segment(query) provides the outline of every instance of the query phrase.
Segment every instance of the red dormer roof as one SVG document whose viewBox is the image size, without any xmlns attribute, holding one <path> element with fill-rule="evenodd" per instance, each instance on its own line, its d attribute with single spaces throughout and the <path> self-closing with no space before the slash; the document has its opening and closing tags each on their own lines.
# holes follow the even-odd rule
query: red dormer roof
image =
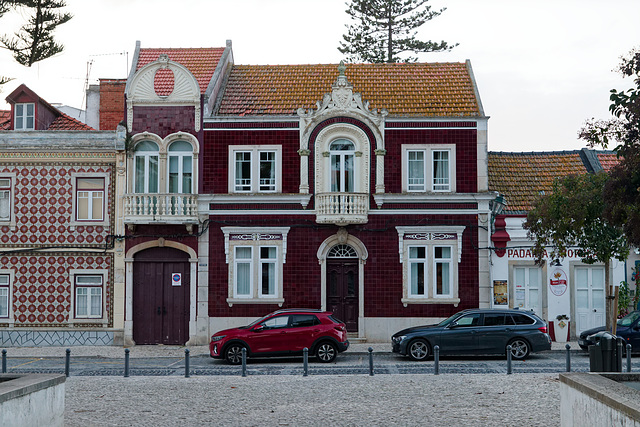
<svg viewBox="0 0 640 427">
<path fill-rule="evenodd" d="M 139 50 L 139 55 L 136 67 L 136 71 L 148 64 L 157 60 L 161 54 L 166 54 L 171 61 L 179 63 L 188 69 L 194 76 L 197 80 L 202 94 L 204 94 L 212 77 L 225 48 L 146 48 Z M 172 82 L 161 82 L 156 82 L 156 89 L 159 93 L 165 90 L 171 91 L 173 86 Z"/>
</svg>

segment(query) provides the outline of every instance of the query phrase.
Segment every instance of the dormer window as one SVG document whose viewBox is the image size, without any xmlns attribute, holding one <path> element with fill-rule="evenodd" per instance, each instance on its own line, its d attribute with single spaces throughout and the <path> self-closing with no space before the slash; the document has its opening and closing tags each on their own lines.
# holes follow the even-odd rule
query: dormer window
<svg viewBox="0 0 640 427">
<path fill-rule="evenodd" d="M 14 130 L 35 130 L 35 103 L 19 103 L 14 106 L 15 115 L 14 120 Z"/>
</svg>

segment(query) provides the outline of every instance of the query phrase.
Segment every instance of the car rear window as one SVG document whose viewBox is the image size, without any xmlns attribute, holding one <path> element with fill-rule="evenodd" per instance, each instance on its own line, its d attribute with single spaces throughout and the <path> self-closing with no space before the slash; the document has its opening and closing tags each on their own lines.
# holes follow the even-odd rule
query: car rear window
<svg viewBox="0 0 640 427">
<path fill-rule="evenodd" d="M 345 323 L 343 322 L 335 317 L 336 316 L 330 315 L 329 314 L 328 318 L 335 323 L 340 324 Z"/>
<path fill-rule="evenodd" d="M 316 325 L 320 323 L 319 319 L 315 315 L 305 314 L 300 314 L 296 315 L 293 315 L 292 323 L 292 327 L 307 327 Z"/>
<path fill-rule="evenodd" d="M 526 315 L 522 314 L 513 314 L 511 315 L 516 325 L 527 325 L 534 324 L 536 321 L 532 318 Z"/>
</svg>

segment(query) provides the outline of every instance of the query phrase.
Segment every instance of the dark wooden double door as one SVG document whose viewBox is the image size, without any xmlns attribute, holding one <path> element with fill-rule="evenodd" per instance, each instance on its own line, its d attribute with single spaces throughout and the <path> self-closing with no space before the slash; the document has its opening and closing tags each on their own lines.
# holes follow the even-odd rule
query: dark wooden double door
<svg viewBox="0 0 640 427">
<path fill-rule="evenodd" d="M 171 248 L 152 248 L 140 252 L 135 255 L 133 273 L 133 338 L 136 344 L 151 344 L 182 345 L 187 342 L 190 310 L 190 268 L 187 253 Z M 179 274 L 180 281 L 174 280 L 175 274 Z"/>
<path fill-rule="evenodd" d="M 344 322 L 349 332 L 358 332 L 358 326 L 359 307 L 358 288 L 358 259 L 327 259 L 327 307 L 328 311 L 332 311 L 336 317 Z"/>
</svg>

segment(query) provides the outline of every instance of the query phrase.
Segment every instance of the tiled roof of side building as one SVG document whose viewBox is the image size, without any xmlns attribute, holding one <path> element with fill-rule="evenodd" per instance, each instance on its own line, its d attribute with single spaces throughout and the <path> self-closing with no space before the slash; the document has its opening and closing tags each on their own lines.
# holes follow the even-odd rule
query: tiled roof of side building
<svg viewBox="0 0 640 427">
<path fill-rule="evenodd" d="M 477 117 L 483 115 L 470 71 L 465 63 L 412 63 L 408 64 L 347 64 L 345 74 L 355 93 L 361 93 L 363 102 L 370 102 L 370 109 L 387 109 L 390 116 L 407 117 Z M 330 93 L 339 73 L 337 64 L 321 64 L 317 65 L 234 65 L 223 96 L 215 115 L 220 116 L 270 115 L 295 115 L 298 108 L 315 109 L 317 101 L 322 101 L 324 94 Z"/>
<path fill-rule="evenodd" d="M 10 125 L 11 111 L 9 110 L 0 110 L 0 130 L 8 130 Z"/>
<path fill-rule="evenodd" d="M 531 209 L 535 201 L 543 192 L 548 194 L 552 189 L 553 182 L 556 178 L 574 174 L 583 174 L 587 172 L 585 165 L 581 159 L 579 151 L 569 151 L 565 152 L 531 152 L 523 153 L 501 152 L 490 152 L 488 158 L 489 189 L 504 195 L 507 203 L 505 213 L 526 213 Z"/>
<path fill-rule="evenodd" d="M 148 64 L 157 60 L 161 54 L 167 54 L 170 60 L 179 63 L 188 69 L 198 81 L 201 93 L 205 92 L 221 57 L 225 49 L 223 48 L 146 48 L 140 50 L 136 70 Z M 174 85 L 171 77 L 165 73 L 160 75 L 160 79 L 155 81 L 156 89 L 160 94 L 166 88 L 170 93 Z"/>
<path fill-rule="evenodd" d="M 47 130 L 67 130 L 65 131 L 74 130 L 95 130 L 95 129 L 78 120 L 71 117 L 64 113 L 60 112 L 60 116 L 55 119 L 50 125 Z"/>
<path fill-rule="evenodd" d="M 619 163 L 620 159 L 618 157 L 616 153 L 607 151 L 608 152 L 597 152 L 597 156 L 600 163 L 603 168 L 607 172 Z"/>
</svg>

